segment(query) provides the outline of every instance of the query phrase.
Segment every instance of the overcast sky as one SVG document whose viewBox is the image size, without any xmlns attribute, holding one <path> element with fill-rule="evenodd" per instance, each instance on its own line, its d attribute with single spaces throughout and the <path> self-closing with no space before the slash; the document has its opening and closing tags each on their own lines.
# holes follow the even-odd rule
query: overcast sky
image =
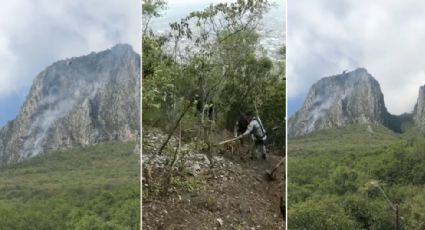
<svg viewBox="0 0 425 230">
<path fill-rule="evenodd" d="M 407 0 L 403 1 L 395 0 L 358 1 L 338 0 L 297 0 L 288 2 L 287 61 L 287 75 L 288 115 L 290 115 L 299 109 L 311 85 L 322 77 L 341 73 L 344 69 L 352 70 L 358 67 L 365 67 L 379 82 L 385 98 L 385 103 L 390 113 L 397 114 L 412 111 L 417 98 L 420 85 L 425 85 L 425 0 Z"/>
<path fill-rule="evenodd" d="M 15 117 L 28 92 L 33 80 L 39 72 L 52 63 L 61 59 L 88 54 L 93 51 L 99 51 L 107 49 L 118 43 L 129 43 L 137 53 L 140 49 L 140 3 L 136 0 L 36 0 L 29 1 L 25 0 L 14 0 L 12 1 L 3 1 L 0 8 L 0 127 Z"/>
<path fill-rule="evenodd" d="M 162 13 L 161 17 L 152 21 L 150 25 L 155 30 L 161 31 L 165 29 L 169 30 L 169 23 L 174 22 L 182 18 L 187 16 L 190 12 L 199 10 L 203 10 L 207 7 L 212 4 L 225 3 L 232 3 L 237 1 L 235 0 L 167 0 L 167 6 L 166 10 Z M 286 0 L 269 0 L 270 3 L 277 4 L 278 6 L 271 9 L 271 14 L 275 15 L 278 11 L 281 17 L 283 22 L 284 21 L 285 14 L 283 13 L 285 4 L 286 4 Z"/>
<path fill-rule="evenodd" d="M 165 11 L 161 12 L 161 17 L 153 19 L 150 25 L 155 32 L 161 32 L 165 30 L 169 30 L 169 23 L 174 22 L 188 15 L 189 12 L 200 10 L 204 9 L 211 4 L 215 4 L 223 2 L 229 2 L 227 3 L 235 2 L 235 0 L 167 0 L 167 6 Z"/>
</svg>

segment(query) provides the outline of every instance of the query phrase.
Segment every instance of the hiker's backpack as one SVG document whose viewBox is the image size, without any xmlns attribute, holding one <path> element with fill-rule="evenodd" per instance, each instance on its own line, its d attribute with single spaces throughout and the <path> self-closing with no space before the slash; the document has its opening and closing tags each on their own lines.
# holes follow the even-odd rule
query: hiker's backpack
<svg viewBox="0 0 425 230">
<path fill-rule="evenodd" d="M 255 137 L 258 139 L 263 139 L 267 134 L 266 130 L 263 125 L 260 119 L 256 117 L 252 120 L 256 120 L 258 123 L 263 134 L 261 137 Z"/>
</svg>

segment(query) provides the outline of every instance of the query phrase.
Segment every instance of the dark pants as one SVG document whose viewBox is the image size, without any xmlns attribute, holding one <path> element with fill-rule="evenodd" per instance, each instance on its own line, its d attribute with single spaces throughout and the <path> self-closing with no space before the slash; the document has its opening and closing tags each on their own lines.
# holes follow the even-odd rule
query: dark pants
<svg viewBox="0 0 425 230">
<path fill-rule="evenodd" d="M 266 151 L 265 140 L 261 140 L 255 139 L 254 144 L 254 148 L 252 152 L 254 158 L 259 158 L 257 157 L 261 154 L 262 157 L 265 158 L 266 158 Z"/>
<path fill-rule="evenodd" d="M 244 137 L 240 139 L 239 140 L 241 144 L 241 146 L 244 146 L 244 141 L 245 137 Z M 242 135 L 244 132 L 245 131 L 238 130 L 237 133 L 238 136 Z"/>
</svg>

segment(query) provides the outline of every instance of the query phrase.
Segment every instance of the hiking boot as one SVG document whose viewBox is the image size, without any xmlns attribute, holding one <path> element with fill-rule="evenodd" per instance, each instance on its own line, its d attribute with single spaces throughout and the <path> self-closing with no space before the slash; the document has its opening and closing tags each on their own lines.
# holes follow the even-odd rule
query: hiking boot
<svg viewBox="0 0 425 230">
<path fill-rule="evenodd" d="M 267 154 L 262 154 L 262 156 L 263 160 L 267 160 L 268 158 Z"/>
</svg>

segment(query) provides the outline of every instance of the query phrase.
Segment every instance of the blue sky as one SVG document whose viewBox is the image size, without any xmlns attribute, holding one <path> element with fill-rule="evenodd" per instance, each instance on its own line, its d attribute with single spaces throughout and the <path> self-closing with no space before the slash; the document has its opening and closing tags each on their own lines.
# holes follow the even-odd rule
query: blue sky
<svg viewBox="0 0 425 230">
<path fill-rule="evenodd" d="M 323 77 L 341 73 L 345 70 L 353 70 L 358 67 L 365 67 L 369 73 L 377 79 L 381 86 L 387 108 L 392 114 L 399 114 L 412 111 L 418 95 L 419 87 L 425 84 L 425 13 L 425 1 L 419 0 L 408 0 L 402 1 L 394 0 L 357 1 L 341 0 L 299 0 L 288 2 L 287 59 L 287 84 L 288 112 L 289 116 L 299 109 L 311 85 Z"/>
<path fill-rule="evenodd" d="M 15 118 L 24 100 L 35 77 L 47 66 L 59 60 L 71 57 L 84 55 L 94 51 L 99 51 L 107 49 L 118 43 L 130 43 L 136 51 L 140 50 L 140 2 L 132 0 L 75 0 L 71 1 L 63 0 L 36 0 L 32 1 L 20 0 L 3 2 L 0 11 L 0 127 L 10 120 Z"/>
<path fill-rule="evenodd" d="M 0 126 L 2 126 L 8 121 L 12 120 L 16 117 L 17 111 L 19 111 L 21 105 L 25 98 L 25 95 L 21 93 L 22 94 L 16 93 L 12 93 L 4 97 L 0 98 L 1 111 L 0 114 Z"/>
</svg>

